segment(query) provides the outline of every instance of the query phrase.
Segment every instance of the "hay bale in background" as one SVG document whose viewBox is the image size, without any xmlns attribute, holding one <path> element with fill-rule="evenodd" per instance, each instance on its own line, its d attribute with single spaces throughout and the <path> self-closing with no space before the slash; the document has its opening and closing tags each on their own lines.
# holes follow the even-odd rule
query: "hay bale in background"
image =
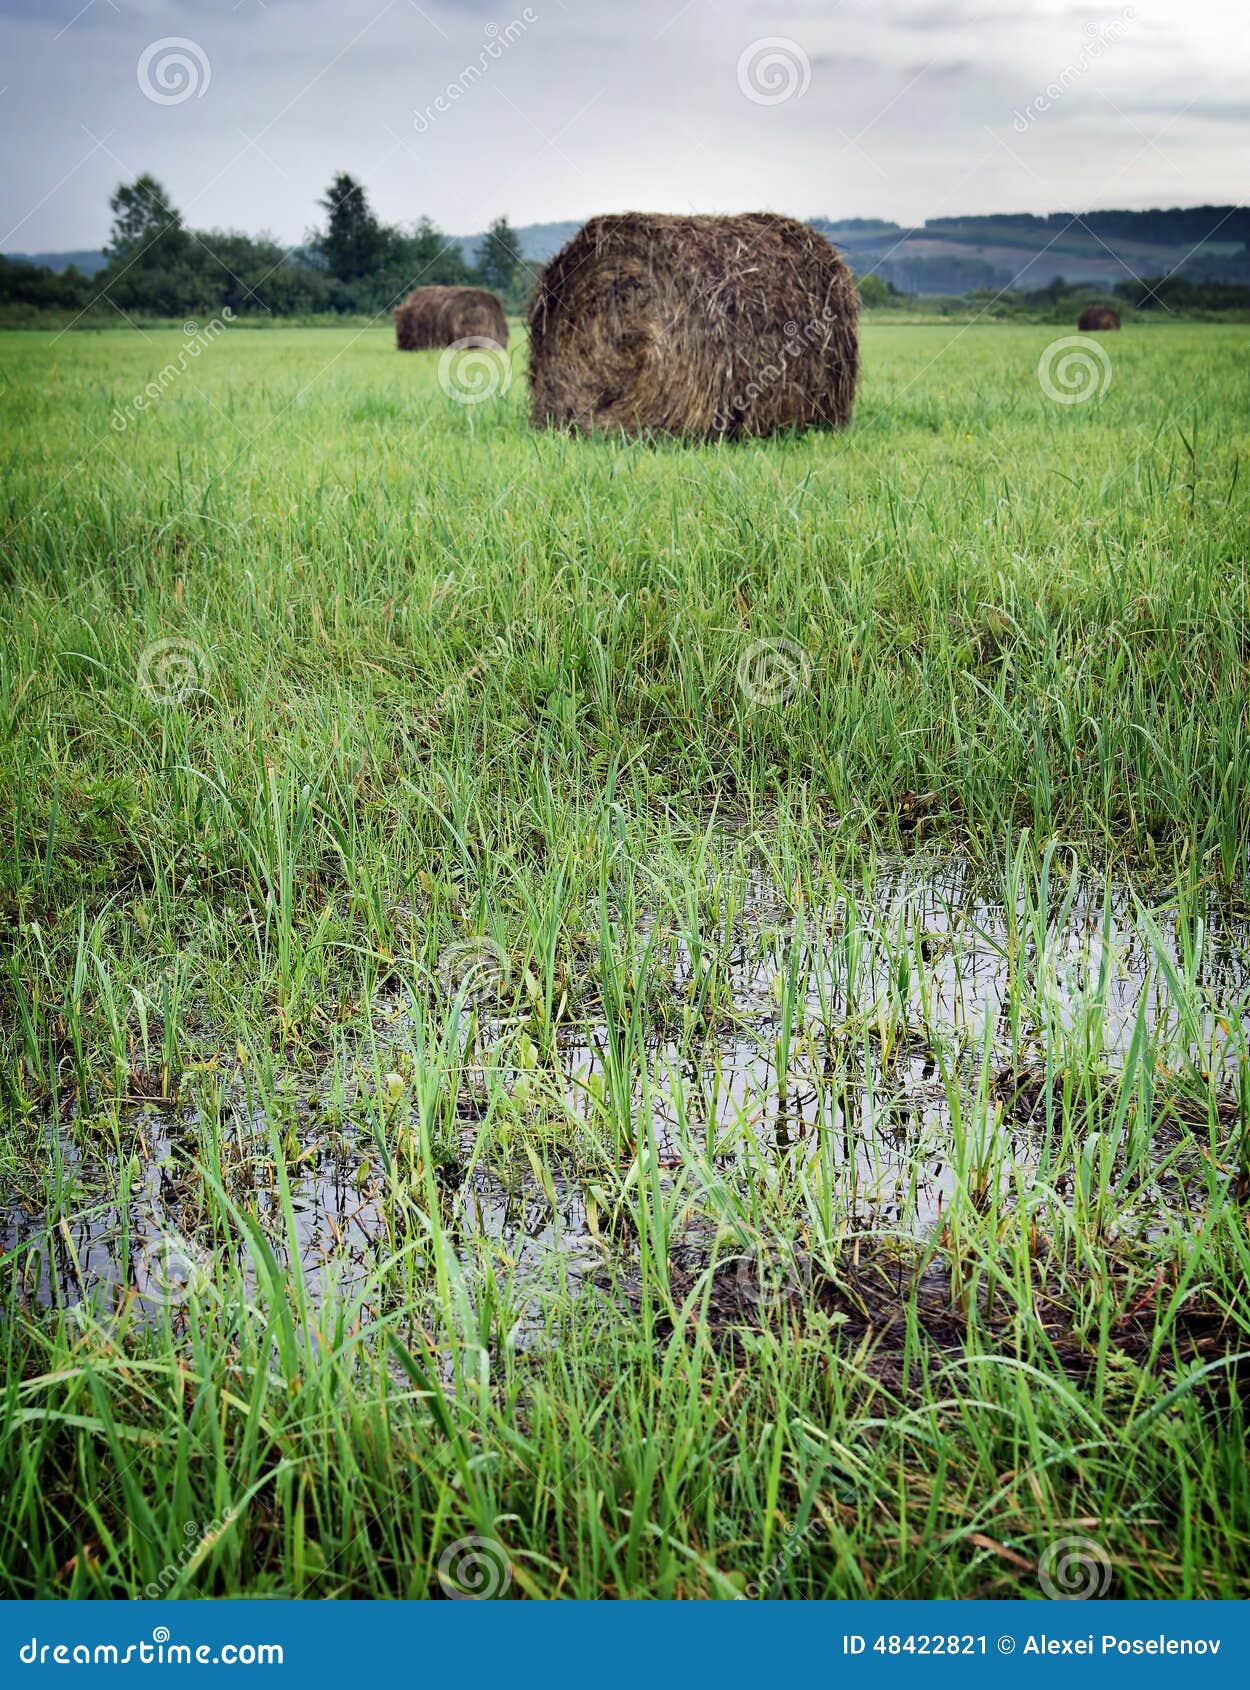
<svg viewBox="0 0 1250 1690">
<path fill-rule="evenodd" d="M 535 424 L 636 432 L 657 431 L 695 438 L 760 436 L 781 428 L 845 424 L 850 418 L 856 384 L 858 299 L 852 274 L 825 237 L 798 221 L 768 213 L 733 216 L 673 216 L 632 213 L 593 218 L 543 269 L 531 316 L 530 376 Z"/>
<path fill-rule="evenodd" d="M 501 348 L 507 348 L 508 328 L 502 304 L 494 294 L 475 287 L 438 285 L 415 289 L 395 310 L 396 338 L 398 350 L 442 348 L 464 339 L 492 340 Z"/>
<path fill-rule="evenodd" d="M 1111 331 L 1120 329 L 1120 317 L 1114 309 L 1100 305 L 1090 305 L 1082 312 L 1078 322 L 1078 329 L 1082 331 Z"/>
</svg>

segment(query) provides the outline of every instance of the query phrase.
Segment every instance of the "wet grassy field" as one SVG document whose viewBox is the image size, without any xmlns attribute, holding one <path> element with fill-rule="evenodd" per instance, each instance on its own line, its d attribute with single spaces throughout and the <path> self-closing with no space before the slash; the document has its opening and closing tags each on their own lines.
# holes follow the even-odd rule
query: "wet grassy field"
<svg viewBox="0 0 1250 1690">
<path fill-rule="evenodd" d="M 2 494 L 0 1332 L 4 1363 L 0 1585 L 4 1595 L 993 1596 L 1250 1594 L 1246 1387 L 1250 1372 L 1250 625 L 1247 586 L 1250 329 L 1169 323 L 1057 350 L 1055 328 L 868 326 L 857 420 L 847 433 L 716 447 L 570 440 L 526 427 L 523 364 L 396 355 L 389 331 L 195 329 L 0 336 Z"/>
</svg>

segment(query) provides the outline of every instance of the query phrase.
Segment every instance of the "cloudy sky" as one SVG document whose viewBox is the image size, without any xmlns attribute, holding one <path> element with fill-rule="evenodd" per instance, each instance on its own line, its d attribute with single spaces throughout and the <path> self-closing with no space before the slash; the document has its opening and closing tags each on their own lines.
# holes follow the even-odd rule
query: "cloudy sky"
<svg viewBox="0 0 1250 1690">
<path fill-rule="evenodd" d="M 266 230 L 291 243 L 318 219 L 316 200 L 339 168 L 362 177 L 383 217 L 404 222 L 426 212 L 449 233 L 473 233 L 502 211 L 518 223 L 580 217 L 605 210 L 759 210 L 916 220 L 954 213 L 1244 201 L 1250 173 L 1250 15 L 1242 0 L 762 0 L 200 0 L 0 0 L 0 115 L 6 167 L 0 181 L 0 251 L 95 247 L 108 236 L 107 196 L 118 182 L 148 169 L 162 179 L 192 226 Z"/>
</svg>

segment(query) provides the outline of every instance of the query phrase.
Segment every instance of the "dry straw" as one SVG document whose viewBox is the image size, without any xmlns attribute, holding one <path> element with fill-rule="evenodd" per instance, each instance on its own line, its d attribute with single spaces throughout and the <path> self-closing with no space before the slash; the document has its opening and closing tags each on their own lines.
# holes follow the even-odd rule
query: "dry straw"
<svg viewBox="0 0 1250 1690">
<path fill-rule="evenodd" d="M 671 216 L 632 213 L 594 218 L 548 263 L 540 279 L 531 316 L 530 374 L 534 423 L 590 430 L 668 433 L 693 438 L 760 436 L 781 429 L 848 423 L 856 386 L 858 299 L 852 274 L 823 236 L 799 221 L 768 213 L 733 216 Z"/>
<path fill-rule="evenodd" d="M 417 288 L 395 309 L 396 339 L 399 351 L 446 347 L 463 340 L 493 341 L 504 349 L 508 344 L 508 327 L 502 304 L 495 295 L 485 290 L 471 287 L 438 285 Z"/>
<path fill-rule="evenodd" d="M 1120 329 L 1120 318 L 1116 311 L 1106 306 L 1098 305 L 1090 305 L 1082 312 L 1078 322 L 1078 329 L 1082 331 L 1112 331 Z"/>
</svg>

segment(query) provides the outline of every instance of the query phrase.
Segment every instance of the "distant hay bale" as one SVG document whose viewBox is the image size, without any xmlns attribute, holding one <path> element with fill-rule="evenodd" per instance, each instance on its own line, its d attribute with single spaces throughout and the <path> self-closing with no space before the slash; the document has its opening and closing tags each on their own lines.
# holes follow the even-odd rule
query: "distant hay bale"
<svg viewBox="0 0 1250 1690">
<path fill-rule="evenodd" d="M 1100 305 L 1090 305 L 1084 310 L 1079 318 L 1078 329 L 1085 332 L 1111 331 L 1120 330 L 1120 317 L 1114 309 Z"/>
<path fill-rule="evenodd" d="M 398 350 L 414 350 L 445 347 L 466 339 L 495 342 L 501 349 L 508 345 L 508 327 L 502 304 L 494 294 L 475 287 L 438 285 L 416 288 L 395 310 L 396 338 Z"/>
<path fill-rule="evenodd" d="M 802 222 L 767 213 L 733 216 L 676 216 L 630 213 L 594 218 L 544 267 L 531 314 L 530 374 L 533 422 L 590 431 L 659 432 L 697 439 L 766 435 L 778 429 L 847 424 L 856 388 L 858 298 L 852 274 L 825 238 Z"/>
</svg>

